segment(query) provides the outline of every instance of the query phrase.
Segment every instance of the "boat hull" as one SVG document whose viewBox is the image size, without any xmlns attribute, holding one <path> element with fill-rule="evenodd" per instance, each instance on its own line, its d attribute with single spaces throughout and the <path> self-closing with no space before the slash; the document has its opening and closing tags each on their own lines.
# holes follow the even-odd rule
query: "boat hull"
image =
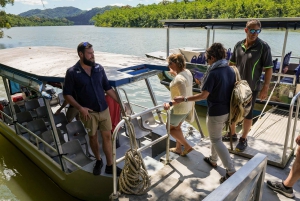
<svg viewBox="0 0 300 201">
<path fill-rule="evenodd" d="M 74 197 L 83 200 L 109 200 L 109 197 L 113 191 L 113 184 L 112 177 L 98 176 L 94 176 L 93 174 L 82 169 L 79 169 L 71 173 L 66 173 L 62 171 L 60 166 L 53 160 L 46 155 L 42 150 L 38 150 L 36 146 L 32 144 L 25 138 L 16 134 L 15 131 L 6 124 L 0 120 L 0 133 L 19 149 L 28 157 L 52 180 L 63 190 Z"/>
</svg>

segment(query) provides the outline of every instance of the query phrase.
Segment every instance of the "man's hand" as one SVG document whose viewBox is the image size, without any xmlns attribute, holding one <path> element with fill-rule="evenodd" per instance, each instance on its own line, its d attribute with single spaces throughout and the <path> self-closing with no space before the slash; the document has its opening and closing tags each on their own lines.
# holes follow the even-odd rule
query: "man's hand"
<svg viewBox="0 0 300 201">
<path fill-rule="evenodd" d="M 268 94 L 268 92 L 269 86 L 265 85 L 264 85 L 260 93 L 260 97 L 259 97 L 261 101 L 265 100 L 267 98 Z"/>
<path fill-rule="evenodd" d="M 85 107 L 81 107 L 79 110 L 79 111 L 84 119 L 86 121 L 90 119 L 91 119 L 91 117 L 89 113 L 89 111 L 94 111 L 90 109 Z"/>
<path fill-rule="evenodd" d="M 295 141 L 299 146 L 300 144 L 300 134 L 295 140 Z"/>
<path fill-rule="evenodd" d="M 61 109 L 58 109 L 55 113 L 55 115 L 57 115 L 61 113 Z"/>
<path fill-rule="evenodd" d="M 176 103 L 180 103 L 184 101 L 184 97 L 182 96 L 178 96 L 174 98 L 174 100 Z"/>
</svg>

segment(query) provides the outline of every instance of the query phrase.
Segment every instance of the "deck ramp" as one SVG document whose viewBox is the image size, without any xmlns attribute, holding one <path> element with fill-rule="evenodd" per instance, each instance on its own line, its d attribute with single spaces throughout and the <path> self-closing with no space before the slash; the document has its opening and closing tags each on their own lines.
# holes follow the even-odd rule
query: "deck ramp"
<svg viewBox="0 0 300 201">
<path fill-rule="evenodd" d="M 286 153 L 286 161 L 282 161 L 286 132 L 288 121 L 289 115 L 289 111 L 284 110 L 275 108 L 269 111 L 261 118 L 256 121 L 248 135 L 248 146 L 244 152 L 238 152 L 230 150 L 230 144 L 228 141 L 226 144 L 230 152 L 236 154 L 249 158 L 251 158 L 258 153 L 264 154 L 268 156 L 268 164 L 283 168 L 287 165 L 288 160 L 293 154 L 294 146 L 293 149 L 290 148 L 292 139 L 292 134 L 294 123 L 294 116 L 291 122 L 289 138 L 287 143 L 288 147 Z M 300 128 L 300 123 L 298 117 L 296 129 L 295 137 L 299 134 Z M 235 147 L 238 142 L 234 142 L 233 147 L 235 150 Z"/>
<path fill-rule="evenodd" d="M 121 194 L 118 200 L 123 201 L 184 201 L 182 200 L 197 201 L 202 200 L 220 185 L 219 182 L 220 177 L 225 174 L 225 169 L 219 159 L 218 162 L 218 167 L 215 169 L 211 167 L 203 161 L 203 157 L 210 155 L 210 142 L 208 138 L 199 142 L 194 147 L 195 150 L 191 152 L 185 157 L 179 157 L 171 162 L 170 165 L 167 165 L 151 176 L 151 186 L 147 192 L 143 195 L 138 196 Z M 290 199 L 275 193 L 266 186 L 266 180 L 273 180 L 271 181 L 281 180 L 287 177 L 293 161 L 290 160 L 286 168 L 283 170 L 273 166 L 268 166 L 266 171 L 265 182 L 263 189 L 263 195 L 262 200 L 285 201 L 289 201 Z M 238 155 L 231 154 L 231 157 L 237 170 L 247 163 L 249 159 Z M 300 181 L 298 181 L 294 187 L 294 189 L 296 200 L 300 200 Z"/>
</svg>

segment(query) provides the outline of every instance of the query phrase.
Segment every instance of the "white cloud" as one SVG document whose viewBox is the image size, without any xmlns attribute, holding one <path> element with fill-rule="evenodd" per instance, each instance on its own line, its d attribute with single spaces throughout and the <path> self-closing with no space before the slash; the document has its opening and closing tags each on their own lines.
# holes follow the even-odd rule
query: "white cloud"
<svg viewBox="0 0 300 201">
<path fill-rule="evenodd" d="M 124 4 L 120 3 L 117 3 L 113 4 L 109 4 L 112 6 L 126 6 Z"/>
<path fill-rule="evenodd" d="M 15 2 L 19 2 L 23 4 L 32 5 L 43 5 L 44 3 L 44 5 L 48 4 L 48 2 L 43 0 L 15 0 Z"/>
</svg>

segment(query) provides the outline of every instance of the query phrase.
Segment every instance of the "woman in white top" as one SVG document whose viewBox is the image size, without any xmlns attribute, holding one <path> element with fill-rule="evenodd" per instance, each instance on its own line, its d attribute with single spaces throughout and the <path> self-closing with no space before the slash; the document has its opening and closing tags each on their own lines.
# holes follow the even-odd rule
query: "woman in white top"
<svg viewBox="0 0 300 201">
<path fill-rule="evenodd" d="M 181 129 L 181 125 L 184 120 L 188 117 L 192 115 L 192 111 L 194 103 L 192 102 L 185 102 L 177 104 L 173 101 L 168 103 L 164 103 L 164 109 L 167 110 L 171 107 L 170 126 L 170 133 L 176 140 L 176 147 L 170 149 L 170 151 L 185 157 L 189 152 L 193 150 L 193 149 L 188 143 L 184 137 Z M 170 84 L 171 100 L 172 100 L 177 96 L 181 96 L 186 97 L 192 95 L 192 88 L 193 78 L 191 72 L 185 68 L 185 60 L 182 54 L 174 54 L 168 57 L 169 68 L 171 72 L 175 77 Z M 181 146 L 184 145 L 184 149 L 182 152 Z M 173 106 L 174 102 L 176 105 Z"/>
</svg>

